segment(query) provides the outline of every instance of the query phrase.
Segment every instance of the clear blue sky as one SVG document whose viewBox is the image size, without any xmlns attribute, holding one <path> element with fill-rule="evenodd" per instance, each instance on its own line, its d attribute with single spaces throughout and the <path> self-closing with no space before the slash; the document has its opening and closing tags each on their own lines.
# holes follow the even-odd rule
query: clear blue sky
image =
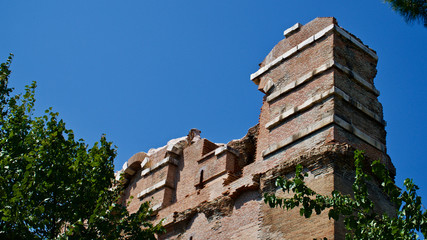
<svg viewBox="0 0 427 240">
<path fill-rule="evenodd" d="M 340 25 L 358 37 L 377 52 L 379 57 L 376 86 L 381 92 L 380 100 L 383 105 L 388 134 L 387 139 L 388 152 L 397 169 L 397 180 L 399 184 L 409 177 L 422 187 L 421 194 L 427 202 L 427 159 L 426 154 L 427 116 L 426 49 L 427 29 L 419 24 L 409 25 L 387 5 L 380 0 L 338 1 L 297 1 L 275 0 L 260 1 L 242 0 L 190 1 L 186 0 L 142 1 L 75 0 L 71 1 L 3 1 L 0 10 L 1 29 L 0 46 L 0 59 L 4 62 L 10 52 L 15 54 L 11 84 L 22 92 L 24 85 L 37 80 L 37 114 L 51 106 L 77 135 L 91 145 L 104 133 L 118 148 L 116 170 L 134 153 L 165 145 L 168 140 L 186 135 L 191 128 L 202 129 L 202 136 L 216 142 L 226 142 L 244 136 L 248 128 L 257 123 L 263 95 L 249 79 L 249 75 L 257 70 L 259 64 L 275 44 L 283 38 L 283 30 L 298 22 L 304 24 L 317 17 L 335 16 Z"/>
</svg>

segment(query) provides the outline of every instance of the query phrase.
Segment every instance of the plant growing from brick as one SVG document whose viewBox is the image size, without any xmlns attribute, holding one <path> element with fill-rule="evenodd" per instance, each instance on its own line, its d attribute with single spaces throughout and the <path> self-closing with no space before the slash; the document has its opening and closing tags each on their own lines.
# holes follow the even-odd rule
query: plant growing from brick
<svg viewBox="0 0 427 240">
<path fill-rule="evenodd" d="M 367 181 L 370 179 L 369 175 L 362 170 L 362 165 L 364 158 L 362 151 L 356 150 L 354 154 L 355 172 L 355 180 L 352 187 L 353 191 L 353 196 L 345 195 L 337 191 L 333 191 L 330 196 L 322 195 L 317 193 L 305 185 L 304 178 L 309 175 L 303 172 L 303 168 L 300 164 L 296 168 L 295 178 L 291 179 L 286 179 L 280 176 L 276 181 L 276 186 L 287 193 L 291 192 L 295 195 L 289 198 L 279 198 L 275 194 L 267 193 L 264 194 L 264 201 L 272 208 L 277 207 L 289 210 L 299 206 L 300 211 L 300 215 L 310 219 L 313 213 L 319 214 L 327 210 L 329 218 L 337 221 L 342 218 L 347 230 L 346 239 L 418 239 L 417 232 L 421 232 L 424 236 L 427 236 L 427 212 L 422 205 L 421 198 L 417 194 L 418 186 L 414 184 L 411 179 L 406 179 L 404 182 L 405 189 L 400 190 L 394 183 L 384 165 L 378 161 L 374 161 L 371 165 L 372 175 L 379 179 L 382 189 L 396 207 L 396 216 L 390 216 L 374 211 L 374 204 L 369 197 L 367 185 Z"/>
<path fill-rule="evenodd" d="M 51 108 L 45 111 L 45 115 L 38 117 L 33 116 L 35 99 L 34 95 L 36 86 L 35 82 L 27 86 L 24 95 L 13 95 L 13 89 L 8 87 L 12 54 L 6 62 L 1 64 L 0 75 L 0 239 L 55 239 L 59 238 L 82 239 L 155 239 L 155 234 L 164 231 L 160 224 L 154 225 L 149 221 L 152 213 L 148 203 L 142 204 L 138 212 L 130 215 L 125 206 L 118 204 L 122 187 L 114 182 L 114 170 L 113 161 L 116 155 L 116 149 L 102 136 L 99 143 L 95 143 L 91 148 L 82 139 L 75 140 L 73 131 L 66 128 L 63 120 L 58 119 L 58 113 L 53 112 Z"/>
</svg>

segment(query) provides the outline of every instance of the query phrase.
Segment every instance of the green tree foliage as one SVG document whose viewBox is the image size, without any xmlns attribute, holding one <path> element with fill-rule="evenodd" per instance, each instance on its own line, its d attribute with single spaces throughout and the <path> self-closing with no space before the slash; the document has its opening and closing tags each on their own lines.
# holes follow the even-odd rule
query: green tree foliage
<svg viewBox="0 0 427 240">
<path fill-rule="evenodd" d="M 60 238 L 77 239 L 155 239 L 155 234 L 165 231 L 160 223 L 154 226 L 150 221 L 152 213 L 148 203 L 142 204 L 138 212 L 130 215 L 125 206 L 118 204 L 123 186 L 115 182 L 113 161 L 116 155 L 115 147 L 102 136 L 99 143 L 95 143 L 91 149 L 82 139 L 75 140 L 73 131 L 65 127 L 64 121 L 58 119 L 58 113 L 53 112 L 51 108 L 45 112 L 45 116 L 33 117 L 35 99 L 34 94 L 36 86 L 35 82 L 27 86 L 24 95 L 13 95 L 13 89 L 8 87 L 12 54 L 6 62 L 1 64 L 0 75 L 0 239 L 56 239 Z"/>
<path fill-rule="evenodd" d="M 362 164 L 364 157 L 362 151 L 355 151 L 355 180 L 352 188 L 354 192 L 353 196 L 343 194 L 337 191 L 333 191 L 330 196 L 320 195 L 305 185 L 304 179 L 308 174 L 303 172 L 303 168 L 300 164 L 296 168 L 296 174 L 295 178 L 290 180 L 281 177 L 276 180 L 276 186 L 288 194 L 291 190 L 294 194 L 291 198 L 279 198 L 275 194 L 265 193 L 264 200 L 271 208 L 278 207 L 288 210 L 299 206 L 301 215 L 308 219 L 314 213 L 319 214 L 327 209 L 329 218 L 337 221 L 342 217 L 347 230 L 346 239 L 382 239 L 386 240 L 393 239 L 418 239 L 417 230 L 427 237 L 427 211 L 422 209 L 421 197 L 418 196 L 416 192 L 419 188 L 409 178 L 404 181 L 405 190 L 401 190 L 395 185 L 384 165 L 378 161 L 374 161 L 371 166 L 373 176 L 379 179 L 381 187 L 385 194 L 389 196 L 390 201 L 395 205 L 397 216 L 390 216 L 374 211 L 374 204 L 368 195 L 367 182 L 370 178 L 362 169 Z"/>
<path fill-rule="evenodd" d="M 404 17 L 407 22 L 418 22 L 422 23 L 426 28 L 427 26 L 427 1 L 425 0 L 385 0 L 385 2 L 388 2 L 394 10 Z"/>
</svg>

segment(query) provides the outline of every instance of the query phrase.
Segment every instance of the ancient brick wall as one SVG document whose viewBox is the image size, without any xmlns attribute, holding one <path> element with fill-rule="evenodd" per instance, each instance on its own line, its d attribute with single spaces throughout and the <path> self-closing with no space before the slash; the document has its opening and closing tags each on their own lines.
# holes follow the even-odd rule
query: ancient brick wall
<svg viewBox="0 0 427 240">
<path fill-rule="evenodd" d="M 273 186 L 276 176 L 292 177 L 296 164 L 302 164 L 309 175 L 306 183 L 319 193 L 328 194 L 334 190 L 350 192 L 353 176 L 352 161 L 354 148 L 365 150 L 368 161 L 379 158 L 393 174 L 395 170 L 386 152 L 386 134 L 381 105 L 377 99 L 379 92 L 374 86 L 376 71 L 377 56 L 375 52 L 338 25 L 334 18 L 317 18 L 305 25 L 296 24 L 284 32 L 285 38 L 275 46 L 260 65 L 260 69 L 250 76 L 258 89 L 265 94 L 258 124 L 249 130 L 247 135 L 239 140 L 234 140 L 226 144 L 214 143 L 200 137 L 200 131 L 193 128 L 187 136 L 169 141 L 166 146 L 143 153 L 137 153 L 125 164 L 119 173 L 124 173 L 127 186 L 123 201 L 128 201 L 131 195 L 135 198 L 128 207 L 131 212 L 135 212 L 143 201 L 151 201 L 157 221 L 163 218 L 167 233 L 158 238 L 163 239 L 311 239 L 316 238 L 343 239 L 345 232 L 341 223 L 332 221 L 324 214 L 307 219 L 300 217 L 298 209 L 287 212 L 281 209 L 272 209 L 263 203 L 262 193 L 266 191 L 284 195 Z M 379 211 L 392 212 L 392 207 L 373 182 L 369 187 L 375 202 L 380 203 Z"/>
</svg>

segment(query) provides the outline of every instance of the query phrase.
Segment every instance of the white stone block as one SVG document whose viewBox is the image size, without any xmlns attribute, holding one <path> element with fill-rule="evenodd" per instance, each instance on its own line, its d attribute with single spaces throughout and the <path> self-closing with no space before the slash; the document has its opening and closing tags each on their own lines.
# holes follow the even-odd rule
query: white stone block
<svg viewBox="0 0 427 240">
<path fill-rule="evenodd" d="M 267 93 L 273 88 L 274 84 L 272 80 L 270 78 L 265 85 L 263 89 L 265 93 Z"/>
<path fill-rule="evenodd" d="M 337 116 L 334 116 L 334 122 L 343 128 L 352 133 L 364 141 L 373 146 L 379 150 L 385 152 L 385 145 L 380 142 L 374 139 L 368 135 L 363 132 L 359 129 L 355 127 L 351 124 L 342 119 Z"/>
<path fill-rule="evenodd" d="M 349 34 L 344 30 L 340 27 L 339 26 L 335 26 L 335 30 L 343 36 L 349 40 L 351 40 L 351 35 Z"/>
<path fill-rule="evenodd" d="M 159 203 L 159 204 L 154 205 L 151 209 L 155 212 L 161 209 L 163 205 L 163 203 Z"/>
<path fill-rule="evenodd" d="M 144 169 L 141 173 L 141 175 L 142 177 L 146 175 L 150 172 L 150 168 L 146 168 L 148 169 Z"/>
<path fill-rule="evenodd" d="M 128 168 L 128 162 L 127 161 L 123 164 L 122 169 L 123 170 L 124 170 Z"/>
<path fill-rule="evenodd" d="M 292 55 L 298 51 L 298 47 L 296 46 L 292 48 L 286 52 L 282 55 L 282 59 L 284 60 Z"/>
<path fill-rule="evenodd" d="M 278 57 L 272 61 L 269 65 L 270 65 L 269 68 L 270 68 L 276 65 L 281 62 L 282 58 L 283 60 L 282 56 L 280 56 Z"/>
<path fill-rule="evenodd" d="M 254 73 L 250 75 L 250 80 L 253 81 L 257 76 L 257 72 Z"/>
<path fill-rule="evenodd" d="M 226 146 L 222 146 L 215 149 L 215 155 L 218 155 L 226 151 L 227 149 L 227 147 Z"/>
<path fill-rule="evenodd" d="M 145 189 L 138 194 L 137 196 L 138 198 L 142 198 L 147 195 L 165 186 L 166 184 L 166 180 L 163 180 L 150 187 Z"/>
<path fill-rule="evenodd" d="M 145 157 L 143 161 L 141 163 L 141 168 L 144 168 L 147 163 L 148 163 L 149 159 L 148 157 Z"/>
<path fill-rule="evenodd" d="M 179 148 L 174 145 L 168 145 L 167 147 L 167 151 L 170 152 L 175 153 L 173 154 L 180 155 L 182 153 L 182 149 Z"/>
<path fill-rule="evenodd" d="M 297 48 L 298 50 L 302 49 L 307 46 L 311 43 L 314 42 L 314 36 L 312 36 L 308 38 L 299 44 L 298 43 Z"/>
<path fill-rule="evenodd" d="M 336 25 L 332 24 L 330 25 L 314 35 L 314 40 L 318 40 L 319 39 L 325 35 L 333 29 L 334 29 L 334 26 Z"/>
<path fill-rule="evenodd" d="M 292 27 L 291 27 L 285 30 L 283 33 L 284 36 L 287 37 L 291 34 L 297 30 L 301 27 L 301 24 L 299 23 L 294 24 Z"/>
</svg>

